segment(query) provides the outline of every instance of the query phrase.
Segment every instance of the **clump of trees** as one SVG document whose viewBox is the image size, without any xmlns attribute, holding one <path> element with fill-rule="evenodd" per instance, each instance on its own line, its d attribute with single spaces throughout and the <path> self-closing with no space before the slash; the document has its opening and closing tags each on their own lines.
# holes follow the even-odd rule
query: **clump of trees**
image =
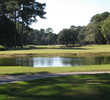
<svg viewBox="0 0 110 100">
<path fill-rule="evenodd" d="M 57 44 L 57 34 L 53 33 L 53 29 L 51 28 L 47 28 L 46 30 L 42 29 L 38 30 L 33 30 L 32 29 L 31 34 L 32 35 L 28 36 L 28 40 L 25 45 L 27 44 L 36 45 L 53 45 Z"/>
<path fill-rule="evenodd" d="M 101 14 L 97 14 L 92 17 L 90 22 L 87 26 L 83 26 L 81 30 L 79 31 L 78 40 L 79 38 L 79 43 L 83 45 L 90 44 L 109 44 L 110 42 L 110 14 L 109 12 L 105 12 Z"/>
<path fill-rule="evenodd" d="M 73 26 L 69 29 L 63 29 L 63 30 L 59 32 L 58 37 L 58 43 L 64 44 L 66 45 L 77 44 L 82 45 L 97 44 L 110 44 L 110 14 L 109 12 L 105 12 L 103 13 L 94 15 L 91 19 L 90 22 L 87 26 L 83 26 L 81 27 L 82 26 L 75 27 L 77 26 Z"/>
<path fill-rule="evenodd" d="M 67 45 L 72 46 L 74 45 L 72 44 L 78 44 L 78 34 L 79 32 L 82 27 L 81 26 L 77 26 L 77 27 L 73 25 L 68 29 L 63 29 L 63 30 L 59 32 L 57 41 L 58 41 L 59 44 L 63 44 L 67 46 Z"/>
<path fill-rule="evenodd" d="M 29 27 L 30 24 L 37 21 L 36 17 L 39 16 L 41 18 L 46 18 L 43 16 L 47 13 L 44 11 L 46 4 L 42 4 L 38 2 L 35 1 L 37 0 L 0 0 L 0 24 L 1 22 L 0 27 L 0 44 L 5 46 L 8 47 L 12 47 L 21 46 L 21 48 L 24 44 L 25 39 L 24 41 L 25 37 L 26 39 L 27 34 L 30 34 L 30 30 L 31 30 Z M 25 35 L 26 33 L 26 37 Z"/>
</svg>

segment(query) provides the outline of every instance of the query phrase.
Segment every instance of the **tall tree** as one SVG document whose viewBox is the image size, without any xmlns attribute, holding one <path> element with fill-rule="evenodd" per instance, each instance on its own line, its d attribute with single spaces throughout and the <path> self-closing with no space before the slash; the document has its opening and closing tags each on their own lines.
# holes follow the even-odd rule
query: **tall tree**
<svg viewBox="0 0 110 100">
<path fill-rule="evenodd" d="M 1 0 L 0 3 L 0 16 L 3 18 L 5 18 L 11 21 L 15 27 L 13 27 L 14 32 L 13 33 L 9 32 L 11 36 L 11 41 L 12 39 L 14 43 L 13 46 L 15 46 L 19 43 L 16 43 L 16 39 L 17 41 L 18 39 L 19 38 L 21 42 L 20 44 L 22 48 L 23 44 L 23 37 L 24 31 L 26 28 L 27 27 L 32 23 L 38 20 L 37 19 L 36 17 L 45 18 L 44 15 L 47 13 L 44 11 L 46 4 L 42 3 L 44 4 L 34 1 L 36 0 Z"/>
<path fill-rule="evenodd" d="M 43 16 L 47 13 L 44 11 L 46 4 L 42 4 L 38 2 L 37 2 L 34 0 L 19 0 L 20 9 L 19 13 L 22 25 L 22 29 L 21 40 L 21 48 L 23 45 L 23 34 L 24 26 L 27 26 L 31 24 L 32 23 L 37 21 L 36 17 L 39 16 L 41 18 L 46 18 Z"/>
</svg>

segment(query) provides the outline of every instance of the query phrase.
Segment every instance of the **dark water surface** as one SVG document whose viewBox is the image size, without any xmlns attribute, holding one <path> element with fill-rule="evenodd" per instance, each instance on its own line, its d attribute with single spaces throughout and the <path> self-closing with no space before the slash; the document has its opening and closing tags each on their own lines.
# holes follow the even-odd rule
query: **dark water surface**
<svg viewBox="0 0 110 100">
<path fill-rule="evenodd" d="M 22 58 L 23 57 L 19 58 L 21 57 L 17 58 L 0 58 L 0 66 L 23 66 L 38 67 L 66 67 L 75 66 L 90 65 L 97 65 L 106 64 L 110 64 L 110 57 L 30 57 L 24 58 L 26 57 Z"/>
</svg>

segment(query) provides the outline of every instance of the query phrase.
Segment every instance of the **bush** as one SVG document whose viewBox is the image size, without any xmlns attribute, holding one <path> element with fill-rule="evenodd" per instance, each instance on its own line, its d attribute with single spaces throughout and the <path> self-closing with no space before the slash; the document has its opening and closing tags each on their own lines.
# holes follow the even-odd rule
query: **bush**
<svg viewBox="0 0 110 100">
<path fill-rule="evenodd" d="M 6 50 L 6 48 L 4 46 L 0 45 L 0 51 Z"/>
</svg>

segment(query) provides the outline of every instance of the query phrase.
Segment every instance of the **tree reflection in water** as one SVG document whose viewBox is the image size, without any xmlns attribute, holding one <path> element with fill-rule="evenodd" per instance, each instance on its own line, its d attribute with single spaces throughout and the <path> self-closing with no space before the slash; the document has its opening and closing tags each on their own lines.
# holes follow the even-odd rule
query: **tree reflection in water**
<svg viewBox="0 0 110 100">
<path fill-rule="evenodd" d="M 24 66 L 39 67 L 63 67 L 74 66 L 89 65 L 97 65 L 106 64 L 110 64 L 110 57 L 23 57 L 25 58 L 21 57 L 16 57 L 18 58 L 0 58 L 0 66 Z"/>
</svg>

